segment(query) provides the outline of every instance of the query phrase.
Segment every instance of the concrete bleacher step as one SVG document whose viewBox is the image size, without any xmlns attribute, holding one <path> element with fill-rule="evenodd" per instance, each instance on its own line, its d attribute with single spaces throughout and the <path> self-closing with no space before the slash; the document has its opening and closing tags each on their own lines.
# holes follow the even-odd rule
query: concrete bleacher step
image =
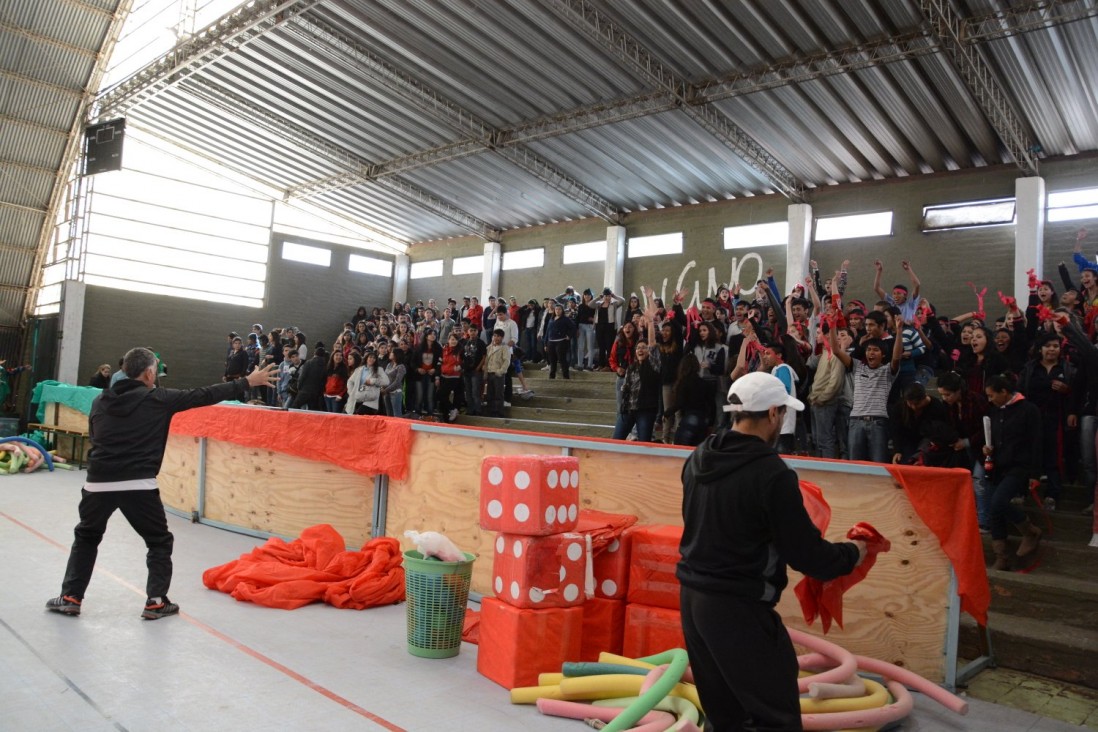
<svg viewBox="0 0 1098 732">
<path fill-rule="evenodd" d="M 991 607 L 998 613 L 1015 617 L 1025 617 L 1046 622 L 1086 629 L 1098 630 L 1098 582 L 1093 578 L 1070 577 L 1047 571 L 1045 563 L 1045 548 L 1030 573 L 988 571 L 991 590 Z"/>
<path fill-rule="evenodd" d="M 1098 549 L 1087 547 L 1092 531 L 1092 517 L 1078 510 L 1089 502 L 1089 492 L 1078 485 L 1066 485 L 1056 511 L 1044 512 L 1027 496 L 1023 508 L 1029 518 L 1044 531 L 1037 558 L 1026 566 L 1026 573 L 988 571 L 991 594 L 991 611 L 989 615 L 993 650 L 1000 666 L 1098 689 L 1098 665 L 1095 654 L 1098 649 Z M 966 617 L 962 626 L 961 653 L 968 658 L 976 651 L 977 634 L 974 622 Z M 991 540 L 986 535 L 983 540 L 985 557 L 991 560 Z M 1016 550 L 1019 540 L 1012 526 L 1011 549 Z"/>
<path fill-rule="evenodd" d="M 1077 627 L 1056 622 L 1054 618 L 1021 617 L 993 610 L 989 614 L 992 648 L 1000 666 L 1088 687 L 1098 690 L 1098 629 Z M 979 632 L 974 620 L 963 614 L 960 638 L 960 654 L 967 659 L 978 656 Z"/>
<path fill-rule="evenodd" d="M 596 397 L 576 396 L 565 394 L 548 394 L 533 384 L 528 384 L 535 393 L 531 400 L 525 401 L 520 398 L 513 404 L 524 407 L 536 407 L 548 409 L 585 411 L 612 415 L 616 414 L 616 402 L 611 393 L 604 397 Z"/>
<path fill-rule="evenodd" d="M 542 420 L 555 422 L 608 425 L 612 427 L 615 421 L 614 404 L 610 403 L 608 408 L 586 409 L 586 402 L 575 403 L 571 409 L 569 405 L 559 406 L 544 406 L 538 403 L 538 396 L 528 401 L 515 401 L 509 411 L 509 418 L 533 421 Z"/>
<path fill-rule="evenodd" d="M 461 415 L 456 422 L 459 426 L 474 426 L 506 430 L 513 430 L 583 437 L 595 437 L 610 438 L 613 434 L 613 424 L 606 424 L 574 422 L 552 421 L 544 419 L 517 419 L 509 416 L 501 418 L 481 416 L 472 417 Z"/>
<path fill-rule="evenodd" d="M 540 395 L 549 396 L 568 396 L 580 398 L 591 398 L 614 399 L 615 387 L 615 380 L 604 374 L 602 379 L 563 379 L 560 375 L 555 379 L 535 379 L 527 378 L 528 387 Z"/>
</svg>

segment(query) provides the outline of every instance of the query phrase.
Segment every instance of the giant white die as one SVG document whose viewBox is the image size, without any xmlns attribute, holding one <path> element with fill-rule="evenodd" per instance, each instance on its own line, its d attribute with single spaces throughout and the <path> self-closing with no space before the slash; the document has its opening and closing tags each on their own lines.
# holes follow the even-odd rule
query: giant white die
<svg viewBox="0 0 1098 732">
<path fill-rule="evenodd" d="M 512 456 L 486 456 L 482 462 L 479 523 L 482 529 L 511 534 L 539 536 L 570 531 L 576 527 L 579 509 L 579 481 L 578 460 L 573 457 L 533 455 L 516 455 Z"/>
<path fill-rule="evenodd" d="M 516 607 L 535 609 L 569 607 L 581 604 L 585 600 L 584 585 L 586 562 L 586 540 L 581 534 L 565 533 L 542 536 L 531 536 L 500 533 L 496 537 L 493 564 L 493 588 L 498 599 Z"/>
</svg>

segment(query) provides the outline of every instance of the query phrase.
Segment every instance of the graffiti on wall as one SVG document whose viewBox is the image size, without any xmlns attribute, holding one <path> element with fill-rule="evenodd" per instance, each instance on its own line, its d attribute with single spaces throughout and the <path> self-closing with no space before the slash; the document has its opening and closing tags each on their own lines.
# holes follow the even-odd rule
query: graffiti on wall
<svg viewBox="0 0 1098 732">
<path fill-rule="evenodd" d="M 699 306 L 702 299 L 715 295 L 721 284 L 740 283 L 742 296 L 750 297 L 755 291 L 757 281 L 763 277 L 766 269 L 761 256 L 755 252 L 750 252 L 741 257 L 731 257 L 729 276 L 725 279 L 718 279 L 717 267 L 710 267 L 704 274 L 706 278 L 704 285 L 700 277 L 703 273 L 695 270 L 697 266 L 696 260 L 691 260 L 686 263 L 673 282 L 665 276 L 657 289 L 658 295 L 665 303 L 669 303 L 674 293 L 686 287 L 690 288 L 689 296 L 683 303 L 684 308 Z"/>
</svg>

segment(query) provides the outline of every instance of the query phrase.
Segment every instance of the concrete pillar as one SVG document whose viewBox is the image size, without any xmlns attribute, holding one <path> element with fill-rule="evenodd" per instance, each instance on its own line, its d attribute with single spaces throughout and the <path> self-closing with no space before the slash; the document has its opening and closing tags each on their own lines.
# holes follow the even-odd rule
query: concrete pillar
<svg viewBox="0 0 1098 732">
<path fill-rule="evenodd" d="M 79 385 L 83 383 L 81 379 L 80 357 L 86 293 L 86 283 L 75 280 L 65 280 L 62 284 L 62 296 L 60 318 L 59 345 L 57 365 L 57 380 L 64 383 Z M 112 369 L 116 368 L 116 363 L 111 363 Z"/>
<path fill-rule="evenodd" d="M 1013 293 L 1022 308 L 1028 299 L 1028 277 L 1027 270 L 1034 269 L 1039 278 L 1043 278 L 1044 234 L 1046 207 L 1045 180 L 1040 177 L 1026 177 L 1016 179 L 1015 185 L 1016 207 L 1016 218 Z"/>
<path fill-rule="evenodd" d="M 787 210 L 787 216 L 789 231 L 789 239 L 787 247 L 785 281 L 784 290 L 779 293 L 783 297 L 791 292 L 792 288 L 798 283 L 803 284 L 804 277 L 808 274 L 808 263 L 810 259 L 812 223 L 813 219 L 811 204 L 790 204 Z"/>
<path fill-rule="evenodd" d="M 611 287 L 615 294 L 621 295 L 624 287 L 624 267 L 627 231 L 625 226 L 608 226 L 606 232 L 606 254 L 603 286 Z"/>
<path fill-rule="evenodd" d="M 398 302 L 405 303 L 407 298 L 408 290 L 410 267 L 410 260 L 408 256 L 404 254 L 396 254 L 394 261 L 392 284 L 392 302 Z"/>
<path fill-rule="evenodd" d="M 606 252 L 603 287 L 610 287 L 615 294 L 628 298 L 623 294 L 624 284 L 624 267 L 627 233 L 626 226 L 608 226 L 606 232 Z M 621 307 L 612 309 L 619 324 L 624 311 Z M 601 290 L 595 293 L 599 294 Z"/>
<path fill-rule="evenodd" d="M 488 298 L 492 295 L 498 294 L 502 255 L 500 242 L 484 242 L 484 262 L 480 295 L 480 302 L 487 306 Z"/>
</svg>

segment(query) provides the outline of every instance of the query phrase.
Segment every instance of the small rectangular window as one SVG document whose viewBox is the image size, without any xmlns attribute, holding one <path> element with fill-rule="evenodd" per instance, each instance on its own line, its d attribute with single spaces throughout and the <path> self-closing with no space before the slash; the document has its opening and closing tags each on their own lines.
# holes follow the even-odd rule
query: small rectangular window
<svg viewBox="0 0 1098 732">
<path fill-rule="evenodd" d="M 595 241 L 584 243 L 568 244 L 563 247 L 563 264 L 573 264 L 593 262 L 603 262 L 606 258 L 606 249 L 607 245 L 605 241 Z"/>
<path fill-rule="evenodd" d="M 1051 222 L 1058 222 L 1098 218 L 1098 188 L 1089 188 L 1049 193 L 1047 197 L 1047 210 L 1046 221 Z"/>
<path fill-rule="evenodd" d="M 484 255 L 473 256 L 454 258 L 452 261 L 452 275 L 482 274 L 484 263 Z"/>
<path fill-rule="evenodd" d="M 544 266 L 544 248 L 531 249 L 503 252 L 501 270 L 512 270 L 530 268 L 536 268 Z"/>
<path fill-rule="evenodd" d="M 331 262 L 331 250 L 318 247 L 303 245 L 290 242 L 284 242 L 282 250 L 282 258 L 286 260 L 311 264 L 320 266 L 329 267 Z"/>
<path fill-rule="evenodd" d="M 746 249 L 765 246 L 782 245 L 787 245 L 789 237 L 789 228 L 787 220 L 778 222 L 728 227 L 724 229 L 724 250 L 741 249 Z"/>
<path fill-rule="evenodd" d="M 350 254 L 348 269 L 353 272 L 388 277 L 392 277 L 393 264 L 391 261 L 383 260 L 372 257 Z"/>
<path fill-rule="evenodd" d="M 628 257 L 632 258 L 676 254 L 681 254 L 683 250 L 683 239 L 681 231 L 676 233 L 630 238 L 628 242 Z"/>
<path fill-rule="evenodd" d="M 431 260 L 411 263 L 409 273 L 409 279 L 419 279 L 424 278 L 439 277 L 443 275 L 443 260 Z"/>
<path fill-rule="evenodd" d="M 834 216 L 817 218 L 815 241 L 825 241 L 880 236 L 892 236 L 892 227 L 893 211 L 887 211 L 874 213 Z"/>
<path fill-rule="evenodd" d="M 1014 224 L 1016 204 L 1014 198 L 999 199 L 928 206 L 923 207 L 922 230 L 928 232 L 967 228 Z"/>
</svg>

